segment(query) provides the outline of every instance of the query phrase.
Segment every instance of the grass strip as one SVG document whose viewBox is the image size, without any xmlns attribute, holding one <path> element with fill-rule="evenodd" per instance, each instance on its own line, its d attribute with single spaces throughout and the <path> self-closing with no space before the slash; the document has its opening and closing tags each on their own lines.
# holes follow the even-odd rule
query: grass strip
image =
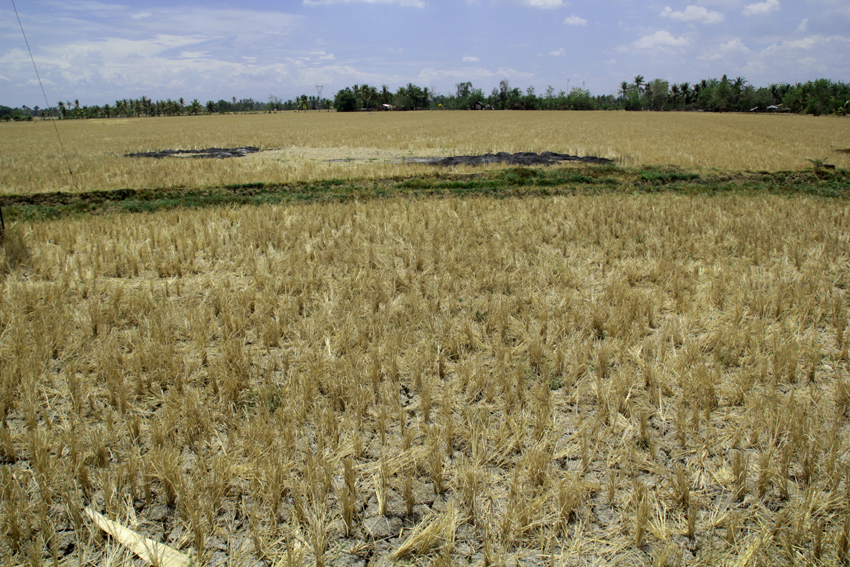
<svg viewBox="0 0 850 567">
<path fill-rule="evenodd" d="M 171 188 L 100 190 L 81 193 L 56 193 L 0 196 L 0 204 L 8 221 L 50 219 L 87 214 L 138 213 L 177 208 L 197 208 L 228 205 L 269 204 L 385 198 L 402 195 L 418 197 L 438 197 L 444 195 L 485 196 L 494 197 L 555 196 L 617 192 L 638 193 L 726 194 L 732 192 L 751 194 L 807 195 L 828 198 L 847 199 L 850 195 L 850 171 L 818 169 L 808 171 L 727 173 L 723 172 L 700 173 L 671 168 L 630 169 L 607 165 L 576 168 L 535 168 L 517 167 L 469 175 L 446 174 L 374 181 L 347 181 L 336 179 L 321 182 L 285 185 L 243 184 L 201 189 Z"/>
</svg>

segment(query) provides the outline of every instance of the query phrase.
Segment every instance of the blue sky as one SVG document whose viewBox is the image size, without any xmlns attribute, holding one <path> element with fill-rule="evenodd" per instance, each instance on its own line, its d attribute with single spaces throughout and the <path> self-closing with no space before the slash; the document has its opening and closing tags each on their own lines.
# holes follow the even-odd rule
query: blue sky
<svg viewBox="0 0 850 567">
<path fill-rule="evenodd" d="M 850 82 L 850 0 L 598 0 L 590 2 L 559 0 L 336 0 L 249 1 L 187 0 L 128 2 L 15 0 L 50 101 L 79 99 L 82 104 L 101 104 L 125 98 L 220 100 L 235 97 L 267 101 L 271 94 L 286 100 L 302 93 L 316 94 L 315 85 L 324 85 L 323 96 L 331 99 L 338 89 L 357 83 L 396 87 L 411 82 L 444 94 L 453 93 L 457 82 L 468 81 L 488 93 L 503 79 L 524 90 L 532 85 L 540 95 L 550 85 L 559 91 L 581 86 L 596 94 L 615 94 L 621 81 L 640 75 L 682 83 L 723 75 L 742 76 L 757 87 L 780 81 L 804 81 L 821 77 Z M 45 105 L 10 1 L 0 6 L 0 105 Z"/>
</svg>

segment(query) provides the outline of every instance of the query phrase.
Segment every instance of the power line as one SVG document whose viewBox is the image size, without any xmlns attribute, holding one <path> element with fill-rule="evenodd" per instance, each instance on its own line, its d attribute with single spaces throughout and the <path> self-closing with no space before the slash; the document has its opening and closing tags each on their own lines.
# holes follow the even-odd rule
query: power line
<svg viewBox="0 0 850 567">
<path fill-rule="evenodd" d="M 33 55 L 18 12 L 14 0 L 11 0 L 24 39 L 42 91 L 47 108 L 50 109 L 50 104 Z M 77 190 L 80 190 L 71 166 L 60 135 L 55 120 L 50 120 L 53 124 L 65 162 L 74 185 Z"/>
<path fill-rule="evenodd" d="M 317 91 L 318 96 L 317 101 L 317 108 L 321 110 L 322 104 L 322 93 L 323 85 L 316 85 L 315 87 Z"/>
</svg>

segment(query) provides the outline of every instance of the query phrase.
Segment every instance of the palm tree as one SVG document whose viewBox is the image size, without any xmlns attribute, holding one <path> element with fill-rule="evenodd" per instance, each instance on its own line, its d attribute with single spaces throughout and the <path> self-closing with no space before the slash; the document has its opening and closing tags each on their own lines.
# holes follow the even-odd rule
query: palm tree
<svg viewBox="0 0 850 567">
<path fill-rule="evenodd" d="M 377 89 L 370 85 L 366 84 L 361 86 L 360 93 L 361 100 L 363 104 L 364 108 L 374 108 L 377 104 L 379 98 L 379 94 Z"/>
<path fill-rule="evenodd" d="M 691 93 L 690 92 L 690 84 L 687 82 L 685 82 L 680 85 L 680 89 L 682 100 L 682 106 L 683 108 L 688 104 Z"/>
<path fill-rule="evenodd" d="M 634 84 L 636 88 L 639 93 L 643 93 L 644 91 L 645 80 L 644 76 L 641 75 L 637 75 L 634 79 Z"/>
<path fill-rule="evenodd" d="M 680 95 L 679 85 L 674 83 L 670 87 L 670 91 L 672 102 L 675 107 Z"/>
<path fill-rule="evenodd" d="M 703 84 L 706 81 L 702 81 L 693 85 L 692 90 L 692 94 L 691 99 L 692 103 L 695 103 L 697 108 L 699 108 L 699 100 L 702 93 L 704 89 Z"/>
<path fill-rule="evenodd" d="M 622 81 L 620 85 L 619 94 L 622 98 L 625 98 L 628 94 L 630 90 L 630 86 L 628 82 L 626 81 Z"/>
</svg>

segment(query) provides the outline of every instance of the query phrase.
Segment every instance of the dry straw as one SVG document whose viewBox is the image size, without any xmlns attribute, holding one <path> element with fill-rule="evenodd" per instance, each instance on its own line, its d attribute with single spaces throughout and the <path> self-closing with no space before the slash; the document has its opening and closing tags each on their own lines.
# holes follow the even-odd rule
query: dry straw
<svg viewBox="0 0 850 567">
<path fill-rule="evenodd" d="M 689 196 L 666 194 L 555 198 L 387 200 L 166 212 L 16 224 L 9 232 L 27 244 L 29 258 L 0 275 L 0 555 L 6 565 L 111 564 L 131 560 L 127 551 L 84 521 L 86 506 L 203 564 L 324 564 L 395 559 L 399 564 L 500 562 L 574 564 L 836 564 L 848 555 L 848 466 L 850 222 L 845 203 L 801 197 Z"/>
</svg>

